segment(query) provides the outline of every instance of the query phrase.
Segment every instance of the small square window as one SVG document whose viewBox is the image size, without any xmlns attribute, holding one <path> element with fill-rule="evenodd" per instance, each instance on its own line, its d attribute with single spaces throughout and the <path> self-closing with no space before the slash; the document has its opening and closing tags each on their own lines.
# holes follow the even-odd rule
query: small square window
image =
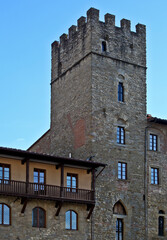
<svg viewBox="0 0 167 240">
<path fill-rule="evenodd" d="M 157 168 L 151 168 L 151 184 L 153 184 L 158 185 L 159 183 L 159 169 Z"/>
<path fill-rule="evenodd" d="M 157 151 L 157 135 L 151 134 L 150 133 L 150 138 L 149 149 L 153 151 Z"/>
<path fill-rule="evenodd" d="M 118 162 L 118 179 L 121 179 L 126 180 L 127 178 L 127 163 Z"/>
<path fill-rule="evenodd" d="M 125 132 L 124 127 L 117 127 L 117 143 L 121 144 L 125 144 Z"/>
</svg>

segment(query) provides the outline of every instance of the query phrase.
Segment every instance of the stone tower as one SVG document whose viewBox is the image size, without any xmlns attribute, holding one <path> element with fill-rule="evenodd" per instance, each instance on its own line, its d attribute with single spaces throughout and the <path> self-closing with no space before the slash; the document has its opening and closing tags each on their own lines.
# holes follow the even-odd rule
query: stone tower
<svg viewBox="0 0 167 240">
<path fill-rule="evenodd" d="M 81 17 L 78 21 L 77 26 L 70 26 L 68 35 L 64 34 L 60 37 L 60 42 L 55 41 L 52 45 L 52 65 L 51 88 L 51 126 L 49 134 L 50 144 L 49 153 L 66 157 L 71 153 L 74 158 L 86 159 L 93 156 L 96 161 L 105 162 L 107 166 L 98 179 L 96 184 L 97 190 L 97 203 L 92 220 L 92 239 L 101 240 L 116 239 L 116 223 L 118 219 L 122 219 L 124 239 L 140 240 L 145 239 L 145 212 L 144 179 L 144 143 L 146 120 L 146 35 L 145 26 L 140 24 L 136 25 L 136 32 L 132 32 L 130 28 L 130 21 L 122 18 L 120 27 L 115 27 L 115 16 L 110 14 L 106 14 L 104 22 L 99 21 L 99 10 L 92 8 L 87 11 L 87 18 Z M 118 176 L 122 171 L 122 167 L 126 167 L 126 177 Z M 120 211 L 122 206 L 124 211 Z"/>
</svg>

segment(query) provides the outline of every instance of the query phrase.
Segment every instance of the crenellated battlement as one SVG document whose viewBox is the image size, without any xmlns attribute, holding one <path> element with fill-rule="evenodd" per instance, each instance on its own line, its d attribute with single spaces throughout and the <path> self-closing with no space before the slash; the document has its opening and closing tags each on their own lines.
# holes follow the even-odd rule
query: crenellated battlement
<svg viewBox="0 0 167 240">
<path fill-rule="evenodd" d="M 136 25 L 136 32 L 131 31 L 131 24 L 130 20 L 124 19 L 120 20 L 120 27 L 115 25 L 115 16 L 109 13 L 105 14 L 104 18 L 104 22 L 99 20 L 99 10 L 94 8 L 90 8 L 87 12 L 87 17 L 80 17 L 77 21 L 77 26 L 73 25 L 68 29 L 68 34 L 62 34 L 59 41 L 52 42 L 52 81 L 58 77 L 63 72 L 67 70 L 71 66 L 89 53 L 94 52 L 115 58 L 144 66 L 146 65 L 145 56 L 146 48 L 145 44 L 146 40 L 146 29 L 145 25 L 139 24 Z M 106 43 L 107 48 L 105 52 L 102 51 L 102 41 Z M 61 72 L 59 67 L 61 61 Z"/>
<path fill-rule="evenodd" d="M 119 27 L 115 25 L 115 15 L 109 14 L 110 13 L 105 14 L 104 19 L 106 21 L 102 22 L 99 19 L 99 10 L 98 10 L 94 8 L 90 8 L 87 12 L 87 18 L 82 16 L 77 21 L 77 26 L 73 25 L 68 29 L 68 34 L 65 34 L 65 33 L 60 36 L 60 45 L 62 44 L 69 39 L 73 38 L 73 36 L 76 37 L 75 34 L 76 34 L 84 28 L 86 27 L 85 24 L 95 22 L 98 24 L 103 23 L 107 26 L 105 27 L 114 27 L 118 28 Z M 135 32 L 132 32 L 131 29 L 131 21 L 126 19 L 122 19 L 121 21 L 120 19 L 120 30 L 124 31 L 128 31 L 133 33 L 134 34 Z M 145 33 L 145 25 L 141 24 L 137 24 L 136 26 L 136 34 Z"/>
</svg>

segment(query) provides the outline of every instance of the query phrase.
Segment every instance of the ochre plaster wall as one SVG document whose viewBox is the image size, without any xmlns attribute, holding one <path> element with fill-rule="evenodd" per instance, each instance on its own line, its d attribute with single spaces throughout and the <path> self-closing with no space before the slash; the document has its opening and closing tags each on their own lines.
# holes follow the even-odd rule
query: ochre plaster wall
<svg viewBox="0 0 167 240">
<path fill-rule="evenodd" d="M 11 180 L 20 181 L 25 181 L 26 177 L 26 164 L 22 165 L 21 162 L 21 160 L 6 158 L 1 157 L 0 159 L 0 163 L 3 164 L 9 164 L 10 166 L 11 176 Z"/>
<path fill-rule="evenodd" d="M 64 185 L 67 186 L 66 184 L 66 180 L 67 174 L 68 173 L 78 174 L 78 188 L 82 189 L 86 189 L 91 190 L 91 173 L 87 174 L 87 170 L 81 169 L 72 168 L 68 167 L 65 167 L 64 170 Z"/>
</svg>

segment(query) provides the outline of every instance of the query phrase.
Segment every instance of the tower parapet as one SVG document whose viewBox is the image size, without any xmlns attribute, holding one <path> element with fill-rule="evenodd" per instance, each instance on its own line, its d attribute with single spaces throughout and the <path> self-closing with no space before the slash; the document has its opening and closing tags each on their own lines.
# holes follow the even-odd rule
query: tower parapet
<svg viewBox="0 0 167 240">
<path fill-rule="evenodd" d="M 108 13 L 105 16 L 105 21 L 103 22 L 99 20 L 99 10 L 94 8 L 90 8 L 87 12 L 87 18 L 83 17 L 83 16 L 79 18 L 77 22 L 77 26 L 73 25 L 68 29 L 68 34 L 61 34 L 59 43 L 56 41 L 52 43 L 52 81 L 56 80 L 60 75 L 64 73 L 70 68 L 84 58 L 89 54 L 101 54 L 119 61 L 122 61 L 141 66 L 146 67 L 146 29 L 145 25 L 139 24 L 136 25 L 136 32 L 131 31 L 131 22 L 125 18 L 120 21 L 120 27 L 115 26 L 115 16 Z M 106 49 L 105 47 L 105 51 L 102 46 L 102 42 L 106 44 Z"/>
</svg>

